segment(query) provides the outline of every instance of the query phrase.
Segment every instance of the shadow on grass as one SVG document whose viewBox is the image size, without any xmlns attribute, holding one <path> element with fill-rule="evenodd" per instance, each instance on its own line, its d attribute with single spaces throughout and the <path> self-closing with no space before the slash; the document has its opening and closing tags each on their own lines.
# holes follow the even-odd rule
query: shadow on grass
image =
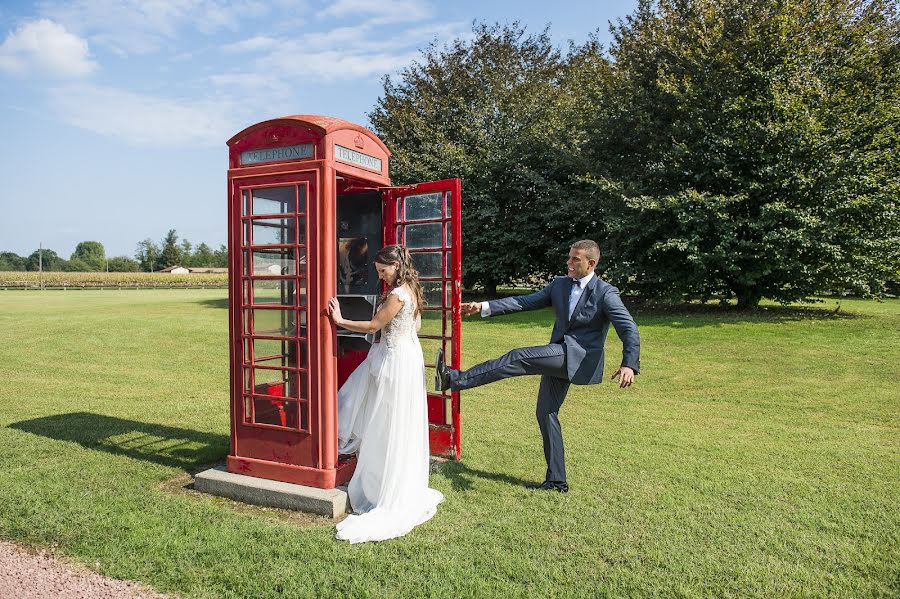
<svg viewBox="0 0 900 599">
<path fill-rule="evenodd" d="M 440 468 L 440 472 L 450 480 L 452 488 L 456 491 L 464 491 L 472 489 L 472 478 L 479 478 L 499 482 L 518 487 L 523 487 L 528 484 L 541 481 L 519 479 L 520 478 L 501 473 L 489 472 L 468 467 L 464 463 L 448 461 Z"/>
<path fill-rule="evenodd" d="M 44 417 L 9 424 L 10 428 L 58 440 L 74 442 L 86 448 L 143 460 L 170 467 L 192 470 L 206 464 L 221 461 L 228 452 L 230 439 L 224 435 L 205 433 L 174 427 L 123 419 L 86 412 L 75 412 Z"/>
<path fill-rule="evenodd" d="M 229 306 L 229 299 L 226 297 L 220 298 L 205 299 L 197 301 L 196 303 L 202 306 L 217 309 L 223 309 L 227 310 Z"/>
</svg>

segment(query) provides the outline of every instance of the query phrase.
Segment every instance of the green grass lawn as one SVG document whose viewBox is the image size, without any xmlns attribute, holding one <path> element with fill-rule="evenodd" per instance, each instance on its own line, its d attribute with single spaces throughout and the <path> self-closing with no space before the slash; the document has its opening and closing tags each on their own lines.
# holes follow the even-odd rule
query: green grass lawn
<svg viewBox="0 0 900 599">
<path fill-rule="evenodd" d="M 900 586 L 900 302 L 842 301 L 839 314 L 830 316 L 833 299 L 821 309 L 769 309 L 757 316 L 713 309 L 636 314 L 642 337 L 642 373 L 631 390 L 609 385 L 572 388 L 562 411 L 571 492 L 566 495 L 526 491 L 522 484 L 542 479 L 544 464 L 534 413 L 537 378 L 515 379 L 463 393 L 463 459 L 432 475 L 432 484 L 447 496 L 434 519 L 399 540 L 354 546 L 334 541 L 332 520 L 244 506 L 184 489 L 191 471 L 223 459 L 229 445 L 227 315 L 224 290 L 0 292 L 0 538 L 52 551 L 114 577 L 136 580 L 185 597 L 550 596 L 899 596 Z M 465 366 L 518 346 L 545 343 L 552 315 L 542 311 L 489 320 L 466 320 L 462 343 Z M 611 373 L 620 357 L 621 345 L 610 335 L 607 370 Z"/>
</svg>

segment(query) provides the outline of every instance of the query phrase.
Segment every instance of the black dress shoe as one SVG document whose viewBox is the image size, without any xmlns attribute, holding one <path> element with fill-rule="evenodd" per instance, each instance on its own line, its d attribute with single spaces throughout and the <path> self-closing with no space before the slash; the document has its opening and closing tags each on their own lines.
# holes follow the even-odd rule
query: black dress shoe
<svg viewBox="0 0 900 599">
<path fill-rule="evenodd" d="M 526 485 L 528 489 L 539 490 L 556 491 L 562 493 L 568 493 L 569 488 L 566 482 L 550 481 L 549 480 L 539 484 L 535 483 Z"/>
<path fill-rule="evenodd" d="M 443 391 L 450 388 L 450 376 L 449 369 L 446 365 L 443 348 L 437 350 L 435 365 L 435 387 L 436 391 Z"/>
</svg>

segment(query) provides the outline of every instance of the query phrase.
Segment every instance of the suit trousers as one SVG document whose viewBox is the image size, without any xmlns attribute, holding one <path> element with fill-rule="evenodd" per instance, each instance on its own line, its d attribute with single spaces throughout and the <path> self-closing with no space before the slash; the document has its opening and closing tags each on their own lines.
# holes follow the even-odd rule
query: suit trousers
<svg viewBox="0 0 900 599">
<path fill-rule="evenodd" d="M 562 344 L 553 343 L 546 345 L 514 349 L 501 357 L 484 362 L 464 371 L 450 370 L 450 387 L 454 390 L 469 389 L 512 377 L 527 375 L 541 375 L 536 408 L 536 416 L 542 437 L 547 470 L 545 480 L 559 482 L 566 482 L 562 431 L 558 416 L 559 410 L 566 396 L 570 384 L 566 369 L 565 348 Z"/>
</svg>

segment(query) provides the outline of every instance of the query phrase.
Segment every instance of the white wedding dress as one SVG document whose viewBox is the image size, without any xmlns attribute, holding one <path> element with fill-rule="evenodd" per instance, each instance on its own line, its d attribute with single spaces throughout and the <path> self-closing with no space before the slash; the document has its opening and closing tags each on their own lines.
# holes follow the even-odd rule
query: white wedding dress
<svg viewBox="0 0 900 599">
<path fill-rule="evenodd" d="M 354 543 L 384 540 L 401 536 L 432 517 L 443 497 L 440 492 L 429 488 L 429 447 L 423 355 L 416 333 L 415 306 L 409 292 L 401 287 L 390 291 L 404 303 L 399 312 L 383 329 L 380 342 L 373 344 L 366 358 L 348 378 L 338 392 L 338 440 L 340 454 L 358 453 L 357 464 L 348 489 L 353 514 L 337 524 L 336 538 Z"/>
</svg>

